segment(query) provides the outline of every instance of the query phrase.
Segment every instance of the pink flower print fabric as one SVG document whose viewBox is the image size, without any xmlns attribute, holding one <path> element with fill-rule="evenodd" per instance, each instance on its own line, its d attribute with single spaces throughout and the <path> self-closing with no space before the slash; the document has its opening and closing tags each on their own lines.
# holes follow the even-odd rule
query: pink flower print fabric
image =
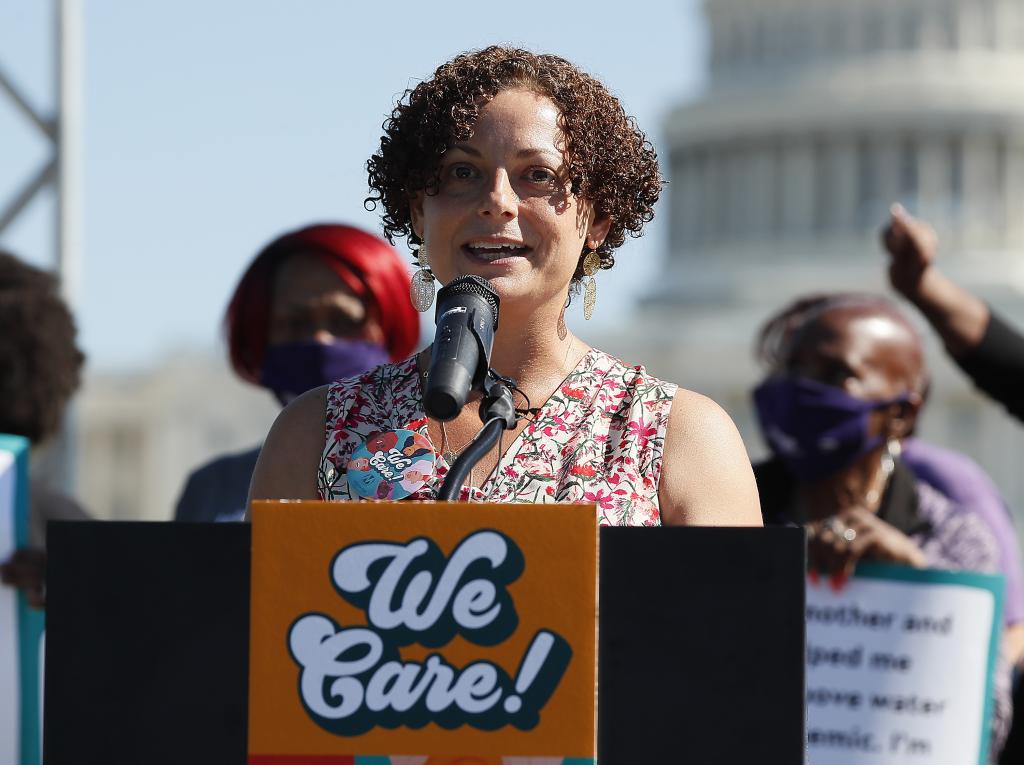
<svg viewBox="0 0 1024 765">
<path fill-rule="evenodd" d="M 601 351 L 591 349 L 541 408 L 536 417 L 507 448 L 493 474 L 478 488 L 462 488 L 461 500 L 515 503 L 572 502 L 595 503 L 601 525 L 652 526 L 661 524 L 658 497 L 665 433 L 676 386 L 648 375 L 642 367 L 631 367 Z M 375 433 L 407 429 L 429 438 L 416 359 L 410 358 L 334 384 L 328 389 L 326 412 L 326 442 L 318 473 L 319 496 L 330 501 L 358 499 L 350 494 L 346 478 L 347 465 L 355 448 Z M 408 499 L 435 499 L 450 466 L 439 455 L 433 476 Z"/>
</svg>

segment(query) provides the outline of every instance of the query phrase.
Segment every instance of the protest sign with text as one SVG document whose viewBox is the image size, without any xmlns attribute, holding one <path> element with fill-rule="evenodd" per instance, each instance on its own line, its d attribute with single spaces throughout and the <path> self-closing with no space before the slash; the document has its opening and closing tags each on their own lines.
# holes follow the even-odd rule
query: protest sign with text
<svg viewBox="0 0 1024 765">
<path fill-rule="evenodd" d="M 37 765 L 41 760 L 41 712 L 43 616 L 41 611 L 30 608 L 23 594 L 11 588 L 0 586 L 0 762 L 24 765 Z M 29 442 L 23 437 L 0 434 L 0 561 L 6 561 L 15 550 L 28 545 L 29 508 L 28 491 L 28 464 Z"/>
<path fill-rule="evenodd" d="M 993 683 L 1001 620 L 1002 580 L 1000 576 L 861 563 L 851 581 L 839 593 L 824 584 L 807 587 L 807 661 L 808 745 L 811 761 L 826 761 L 833 765 L 896 765 L 926 762 L 930 765 L 964 765 L 988 762 L 988 745 L 994 694 Z"/>
<path fill-rule="evenodd" d="M 467 756 L 499 764 L 503 757 L 543 757 L 552 765 L 593 762 L 595 743 L 597 529 L 594 507 L 574 505 L 519 506 L 416 503 L 301 503 L 255 503 L 253 521 L 249 760 L 254 765 L 282 762 L 355 763 L 421 762 L 440 765 Z"/>
</svg>

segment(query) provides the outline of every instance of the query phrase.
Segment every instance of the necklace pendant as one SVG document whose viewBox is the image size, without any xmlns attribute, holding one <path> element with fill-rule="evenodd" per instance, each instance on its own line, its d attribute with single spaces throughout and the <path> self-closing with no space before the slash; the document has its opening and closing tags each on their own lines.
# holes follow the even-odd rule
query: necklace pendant
<svg viewBox="0 0 1024 765">
<path fill-rule="evenodd" d="M 442 456 L 446 464 L 450 467 L 454 464 L 458 456 L 458 454 L 452 451 L 445 451 Z"/>
</svg>

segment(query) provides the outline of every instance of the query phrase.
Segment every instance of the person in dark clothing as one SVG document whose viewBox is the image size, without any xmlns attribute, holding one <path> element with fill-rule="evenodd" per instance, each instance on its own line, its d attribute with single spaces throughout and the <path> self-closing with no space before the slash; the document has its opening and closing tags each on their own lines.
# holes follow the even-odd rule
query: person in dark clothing
<svg viewBox="0 0 1024 765">
<path fill-rule="evenodd" d="M 1016 664 L 1024 655 L 1024 568 L 1011 514 L 995 486 L 981 468 L 964 455 L 915 438 L 901 437 L 893 442 L 892 448 L 899 450 L 901 464 L 912 471 L 913 477 L 929 486 L 966 512 L 978 517 L 995 538 L 998 548 L 998 570 L 1005 576 L 1006 584 L 1004 607 L 1007 656 Z M 768 325 L 771 336 L 762 336 L 762 356 L 778 355 L 784 334 L 797 332 L 810 319 L 842 304 L 852 305 L 860 304 L 879 313 L 879 317 L 888 316 L 906 329 L 904 336 L 911 345 L 904 350 L 913 358 L 924 358 L 915 332 L 892 304 L 877 296 L 851 294 L 811 295 L 797 302 Z M 927 386 L 922 365 L 917 389 L 923 406 Z M 774 357 L 761 359 L 771 368 L 779 365 L 780 359 Z"/>
<path fill-rule="evenodd" d="M 935 525 L 913 520 L 925 507 L 941 504 L 940 495 L 925 488 L 900 461 L 901 441 L 911 432 L 925 395 L 927 378 L 920 341 L 911 325 L 887 300 L 869 295 L 812 296 L 798 301 L 768 321 L 760 335 L 759 354 L 770 374 L 753 393 L 761 428 L 776 458 L 755 468 L 766 520 L 788 519 L 806 523 L 815 536 L 811 549 L 812 564 L 841 583 L 861 556 L 921 567 L 931 562 L 955 564 L 944 541 L 928 556 L 921 547 L 935 539 Z M 914 507 L 901 509 L 899 524 L 884 522 L 885 498 L 892 495 L 892 481 L 918 487 Z M 963 563 L 970 563 L 964 550 Z"/>
<path fill-rule="evenodd" d="M 980 299 L 950 279 L 936 265 L 938 236 L 929 224 L 910 215 L 899 205 L 893 205 L 889 223 L 882 231 L 882 242 L 890 256 L 889 277 L 892 286 L 918 308 L 941 338 L 950 356 L 979 389 L 1004 406 L 1011 415 L 1024 423 L 1024 334 L 1009 324 Z M 1024 751 L 1024 720 L 1018 715 L 1008 736 L 1002 762 L 1019 762 Z M 1024 701 L 1024 684 L 1018 679 L 1014 705 L 1019 709 Z M 1018 668 L 1023 660 L 1018 652 L 1017 658 Z"/>
<path fill-rule="evenodd" d="M 232 367 L 240 377 L 272 392 L 283 405 L 309 389 L 364 372 L 390 360 L 403 359 L 412 352 L 419 337 L 419 317 L 409 303 L 410 274 L 394 249 L 378 237 L 350 226 L 327 224 L 307 227 L 281 236 L 259 253 L 240 280 L 228 308 L 225 323 Z M 246 504 L 249 483 L 261 448 L 220 457 L 196 469 L 188 478 L 176 507 L 175 521 L 241 521 Z"/>
<path fill-rule="evenodd" d="M 190 522 L 228 521 L 239 520 L 244 506 L 250 479 L 260 452 L 260 446 L 241 452 L 219 456 L 195 470 L 189 475 L 176 505 L 175 520 Z"/>
<path fill-rule="evenodd" d="M 930 225 L 909 215 L 900 205 L 894 205 L 891 211 L 891 218 L 882 235 L 884 245 L 890 256 L 889 277 L 892 286 L 919 309 L 939 335 L 951 357 L 982 391 L 1004 405 L 1013 416 L 1024 422 L 1024 335 L 1010 325 L 981 300 L 955 283 L 939 270 L 935 264 L 938 245 L 937 235 Z"/>
<path fill-rule="evenodd" d="M 920 340 L 910 323 L 889 301 L 870 295 L 843 294 L 800 299 L 769 320 L 760 333 L 757 351 L 769 374 L 754 392 L 755 410 L 773 458 L 754 467 L 766 525 L 801 524 L 807 529 L 809 566 L 813 581 L 819 572 L 829 577 L 833 587 L 842 587 L 859 560 L 874 560 L 911 566 L 996 572 L 1000 553 L 994 535 L 979 516 L 960 507 L 918 478 L 900 458 L 902 440 L 911 433 L 926 392 L 928 379 Z M 1011 721 L 1009 664 L 1003 654 L 996 670 L 992 752 L 999 752 Z"/>
<path fill-rule="evenodd" d="M 0 433 L 22 436 L 29 441 L 34 449 L 46 443 L 59 432 L 67 405 L 79 387 L 85 356 L 77 345 L 75 320 L 60 294 L 58 280 L 54 275 L 36 268 L 5 252 L 0 252 L 0 418 Z M 48 487 L 42 481 L 34 480 L 30 482 L 30 530 L 28 546 L 15 550 L 11 558 L 0 563 L 0 582 L 23 591 L 30 605 L 41 608 L 45 605 L 45 533 L 47 520 L 87 520 L 90 516 L 75 499 Z"/>
</svg>

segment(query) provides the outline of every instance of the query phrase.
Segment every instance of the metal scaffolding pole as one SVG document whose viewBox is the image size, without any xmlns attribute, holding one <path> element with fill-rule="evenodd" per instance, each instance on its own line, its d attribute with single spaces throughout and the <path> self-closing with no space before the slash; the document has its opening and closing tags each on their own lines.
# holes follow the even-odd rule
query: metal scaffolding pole
<svg viewBox="0 0 1024 765">
<path fill-rule="evenodd" d="M 7 74 L 0 61 L 0 92 L 28 122 L 35 126 L 51 146 L 52 153 L 0 208 L 0 235 L 16 221 L 36 197 L 46 188 L 52 186 L 56 192 L 57 203 L 54 219 L 57 248 L 54 266 L 61 280 L 64 296 L 73 312 L 76 305 L 80 276 L 81 219 L 80 202 L 81 131 L 80 124 L 82 90 L 81 83 L 81 0 L 54 0 L 55 35 L 54 40 L 57 104 L 56 112 L 50 116 L 43 115 Z"/>
<path fill-rule="evenodd" d="M 56 231 L 57 253 L 57 271 L 60 277 L 64 297 L 73 313 L 77 305 L 80 287 L 82 230 L 81 225 L 81 119 L 82 108 L 81 0 L 58 0 L 56 43 L 58 58 L 56 89 L 59 97 L 56 146 L 57 168 L 56 188 L 57 192 Z"/>
</svg>

